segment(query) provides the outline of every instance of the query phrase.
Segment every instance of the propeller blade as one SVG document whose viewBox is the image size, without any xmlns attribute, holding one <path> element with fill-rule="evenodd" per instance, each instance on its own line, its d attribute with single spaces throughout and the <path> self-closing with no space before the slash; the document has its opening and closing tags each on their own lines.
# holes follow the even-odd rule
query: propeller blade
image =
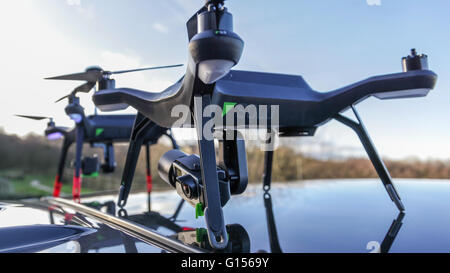
<svg viewBox="0 0 450 273">
<path fill-rule="evenodd" d="M 76 88 L 74 91 L 76 93 L 80 92 L 85 93 L 89 93 L 96 84 L 96 82 L 88 82 Z"/>
<path fill-rule="evenodd" d="M 48 78 L 45 79 L 48 80 L 69 80 L 78 81 L 97 82 L 102 77 L 103 73 L 103 71 L 99 70 L 92 70 L 84 72 L 60 76 Z"/>
<path fill-rule="evenodd" d="M 183 63 L 178 65 L 163 66 L 157 67 L 153 67 L 137 69 L 118 71 L 112 72 L 108 72 L 104 71 L 97 67 L 93 69 L 89 69 L 85 72 L 60 76 L 55 77 L 45 78 L 47 80 L 65 80 L 82 81 L 86 81 L 90 83 L 95 83 L 101 79 L 103 75 L 107 75 L 120 74 L 135 72 L 151 70 L 165 69 L 179 67 L 183 66 Z"/>
<path fill-rule="evenodd" d="M 155 70 L 164 69 L 180 67 L 184 66 L 183 64 L 179 64 L 177 65 L 163 66 L 155 67 L 143 68 L 139 69 L 127 70 L 111 72 L 108 72 L 108 73 L 113 75 L 129 73 L 142 71 Z"/>
<path fill-rule="evenodd" d="M 64 100 L 69 98 L 71 95 L 67 95 L 63 97 L 56 101 L 54 102 L 57 103 L 58 103 Z"/>
<path fill-rule="evenodd" d="M 17 117 L 28 119 L 39 121 L 45 120 L 47 119 L 51 119 L 50 117 L 46 117 L 34 116 L 18 115 L 14 115 Z"/>
<path fill-rule="evenodd" d="M 65 96 L 56 101 L 55 103 L 58 103 L 64 100 L 69 98 L 74 95 L 75 95 L 80 92 L 85 93 L 89 93 L 96 84 L 96 82 L 88 82 L 84 84 L 83 84 L 76 88 L 74 90 L 71 94 Z"/>
<path fill-rule="evenodd" d="M 67 132 L 72 128 L 66 127 L 61 127 L 58 126 L 54 127 L 54 129 L 66 132 Z"/>
</svg>

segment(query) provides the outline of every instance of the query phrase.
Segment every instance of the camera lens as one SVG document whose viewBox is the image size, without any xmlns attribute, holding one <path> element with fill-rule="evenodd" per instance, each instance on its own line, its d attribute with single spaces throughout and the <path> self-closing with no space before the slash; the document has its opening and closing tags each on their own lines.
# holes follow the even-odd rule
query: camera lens
<svg viewBox="0 0 450 273">
<path fill-rule="evenodd" d="M 180 184 L 183 191 L 183 194 L 189 199 L 194 199 L 198 197 L 198 193 L 197 184 L 193 179 L 191 176 L 187 175 L 178 178 L 178 183 Z"/>
<path fill-rule="evenodd" d="M 168 152 L 164 155 L 161 158 L 158 165 L 158 172 L 161 178 L 170 185 L 175 188 L 176 184 L 175 183 L 175 178 L 173 172 L 174 172 L 173 167 L 173 163 L 174 165 L 175 161 L 181 158 L 189 156 L 187 154 L 179 150 L 173 150 Z"/>
</svg>

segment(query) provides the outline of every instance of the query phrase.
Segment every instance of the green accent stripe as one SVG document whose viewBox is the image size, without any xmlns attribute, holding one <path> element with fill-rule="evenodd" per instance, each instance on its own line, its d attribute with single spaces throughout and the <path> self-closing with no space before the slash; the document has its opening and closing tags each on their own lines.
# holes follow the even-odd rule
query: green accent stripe
<svg viewBox="0 0 450 273">
<path fill-rule="evenodd" d="M 96 172 L 90 175 L 83 175 L 83 177 L 90 178 L 98 178 L 99 176 L 99 172 Z"/>
<path fill-rule="evenodd" d="M 238 103 L 226 102 L 224 103 L 223 112 L 223 117 L 227 115 L 237 104 Z"/>
<path fill-rule="evenodd" d="M 197 243 L 201 243 L 205 241 L 205 237 L 208 236 L 208 233 L 206 229 L 202 228 L 198 229 L 196 229 L 196 239 Z"/>
<path fill-rule="evenodd" d="M 95 132 L 96 137 L 100 136 L 104 131 L 104 128 L 99 128 L 97 129 L 96 130 L 96 134 Z"/>
<path fill-rule="evenodd" d="M 202 203 L 198 203 L 195 208 L 196 215 L 196 219 L 200 218 L 198 217 L 203 217 L 204 215 L 204 208 Z"/>
</svg>

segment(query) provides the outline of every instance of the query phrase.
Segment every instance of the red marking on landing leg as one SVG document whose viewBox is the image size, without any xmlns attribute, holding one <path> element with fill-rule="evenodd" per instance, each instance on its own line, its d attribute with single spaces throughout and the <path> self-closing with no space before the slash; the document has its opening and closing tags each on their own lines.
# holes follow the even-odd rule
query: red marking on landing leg
<svg viewBox="0 0 450 273">
<path fill-rule="evenodd" d="M 64 219 L 65 219 L 65 223 L 68 224 L 70 224 L 73 219 L 75 216 L 76 215 L 72 214 L 66 213 Z"/>
<path fill-rule="evenodd" d="M 60 181 L 60 177 L 58 174 L 55 179 L 54 190 L 53 197 L 57 198 L 61 196 L 60 195 L 62 187 L 62 182 Z"/>
<path fill-rule="evenodd" d="M 77 177 L 75 175 L 73 178 L 73 198 L 74 202 L 81 203 L 81 177 Z"/>
<path fill-rule="evenodd" d="M 196 231 L 196 229 L 195 228 L 187 227 L 182 227 L 182 231 Z"/>
</svg>

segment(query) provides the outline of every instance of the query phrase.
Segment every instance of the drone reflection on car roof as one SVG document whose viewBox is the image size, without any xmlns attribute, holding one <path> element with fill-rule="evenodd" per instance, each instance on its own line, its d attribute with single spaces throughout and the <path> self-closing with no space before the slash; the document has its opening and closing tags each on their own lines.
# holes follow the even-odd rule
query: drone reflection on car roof
<svg viewBox="0 0 450 273">
<path fill-rule="evenodd" d="M 209 242 L 206 229 L 204 228 L 197 228 L 180 225 L 181 220 L 178 219 L 185 202 L 184 200 L 180 200 L 173 215 L 169 217 L 154 211 L 149 211 L 139 214 L 129 215 L 127 211 L 123 209 L 116 211 L 116 203 L 111 201 L 103 203 L 97 202 L 85 203 L 86 206 L 120 218 L 156 231 L 162 229 L 168 230 L 170 233 L 169 237 L 177 240 L 188 246 L 199 248 L 209 252 L 232 253 L 251 253 L 251 244 L 250 237 L 246 229 L 241 224 L 232 224 L 226 225 L 227 232 L 229 236 L 229 242 L 227 246 L 224 250 L 215 250 Z M 55 225 L 55 214 L 63 217 L 61 222 L 65 225 L 76 225 L 93 228 L 96 232 L 80 238 L 76 241 L 79 245 L 79 252 L 83 253 L 92 252 L 99 252 L 105 249 L 111 249 L 115 247 L 123 247 L 126 253 L 138 253 L 139 249 L 137 245 L 141 240 L 126 234 L 105 224 L 97 222 L 93 223 L 87 217 L 80 213 L 69 213 L 62 208 L 53 206 L 49 208 L 50 218 L 50 223 Z M 278 234 L 276 220 L 273 208 L 273 202 L 270 189 L 265 191 L 263 195 L 268 233 L 268 240 L 270 249 L 266 249 L 257 250 L 258 253 L 283 253 Z M 373 252 L 385 253 L 389 252 L 403 224 L 404 212 L 399 214 L 388 230 L 382 243 L 373 247 Z"/>
<path fill-rule="evenodd" d="M 264 196 L 264 202 L 265 206 L 267 223 L 268 231 L 268 235 L 271 253 L 283 253 L 280 243 L 278 235 L 274 212 L 273 213 L 273 208 L 272 197 L 269 191 L 265 191 Z M 393 222 L 386 234 L 384 239 L 381 244 L 373 245 L 373 251 L 377 253 L 389 253 L 390 250 L 403 224 L 403 220 L 405 216 L 405 212 L 399 212 L 398 216 Z"/>
<path fill-rule="evenodd" d="M 209 242 L 206 229 L 181 226 L 177 224 L 179 214 L 185 203 L 185 201 L 181 200 L 178 205 L 174 215 L 168 218 L 163 216 L 157 212 L 149 211 L 143 214 L 132 215 L 128 216 L 127 211 L 123 209 L 119 211 L 119 217 L 147 227 L 156 230 L 162 227 L 166 228 L 174 232 L 174 234 L 168 237 L 178 240 L 189 246 L 200 248 L 207 251 L 212 252 L 239 253 L 250 253 L 250 239 L 248 233 L 241 225 L 237 224 L 228 225 L 226 226 L 230 239 L 227 247 L 223 250 L 214 250 L 214 249 Z"/>
<path fill-rule="evenodd" d="M 98 252 L 102 249 L 111 248 L 124 245 L 126 253 L 137 253 L 136 243 L 138 240 L 117 230 L 112 228 L 105 224 L 93 223 L 80 213 L 71 213 L 66 211 L 60 207 L 50 207 L 49 210 L 51 224 L 56 224 L 55 215 L 60 215 L 64 217 L 62 221 L 64 225 L 77 225 L 90 227 L 96 230 L 97 232 L 80 238 L 76 241 L 78 244 L 78 251 L 81 253 L 87 253 L 93 251 Z M 115 215 L 115 204 L 111 202 L 102 203 L 94 202 L 86 205 L 99 210 L 105 208 L 107 214 Z"/>
<path fill-rule="evenodd" d="M 50 221 L 51 224 L 56 224 L 55 215 L 63 216 L 62 224 L 67 225 L 78 225 L 92 228 L 97 230 L 97 232 L 87 236 L 82 237 L 77 240 L 80 253 L 87 253 L 91 251 L 99 251 L 102 249 L 124 246 L 126 253 L 138 253 L 138 249 L 136 245 L 140 240 L 111 227 L 106 224 L 98 223 L 93 223 L 82 214 L 77 212 L 73 213 L 68 212 L 60 207 L 51 206 L 49 209 Z M 150 211 L 143 214 L 134 215 L 130 215 L 124 210 L 118 211 L 119 217 L 144 226 L 151 229 L 156 230 L 163 227 L 175 233 L 185 230 L 186 229 L 176 224 L 177 216 L 183 205 L 184 201 L 181 201 L 175 213 L 172 217 L 167 218 L 156 212 Z M 94 202 L 82 204 L 88 207 L 98 210 L 103 211 L 107 214 L 116 216 L 116 204 L 112 201 L 104 203 Z"/>
</svg>

